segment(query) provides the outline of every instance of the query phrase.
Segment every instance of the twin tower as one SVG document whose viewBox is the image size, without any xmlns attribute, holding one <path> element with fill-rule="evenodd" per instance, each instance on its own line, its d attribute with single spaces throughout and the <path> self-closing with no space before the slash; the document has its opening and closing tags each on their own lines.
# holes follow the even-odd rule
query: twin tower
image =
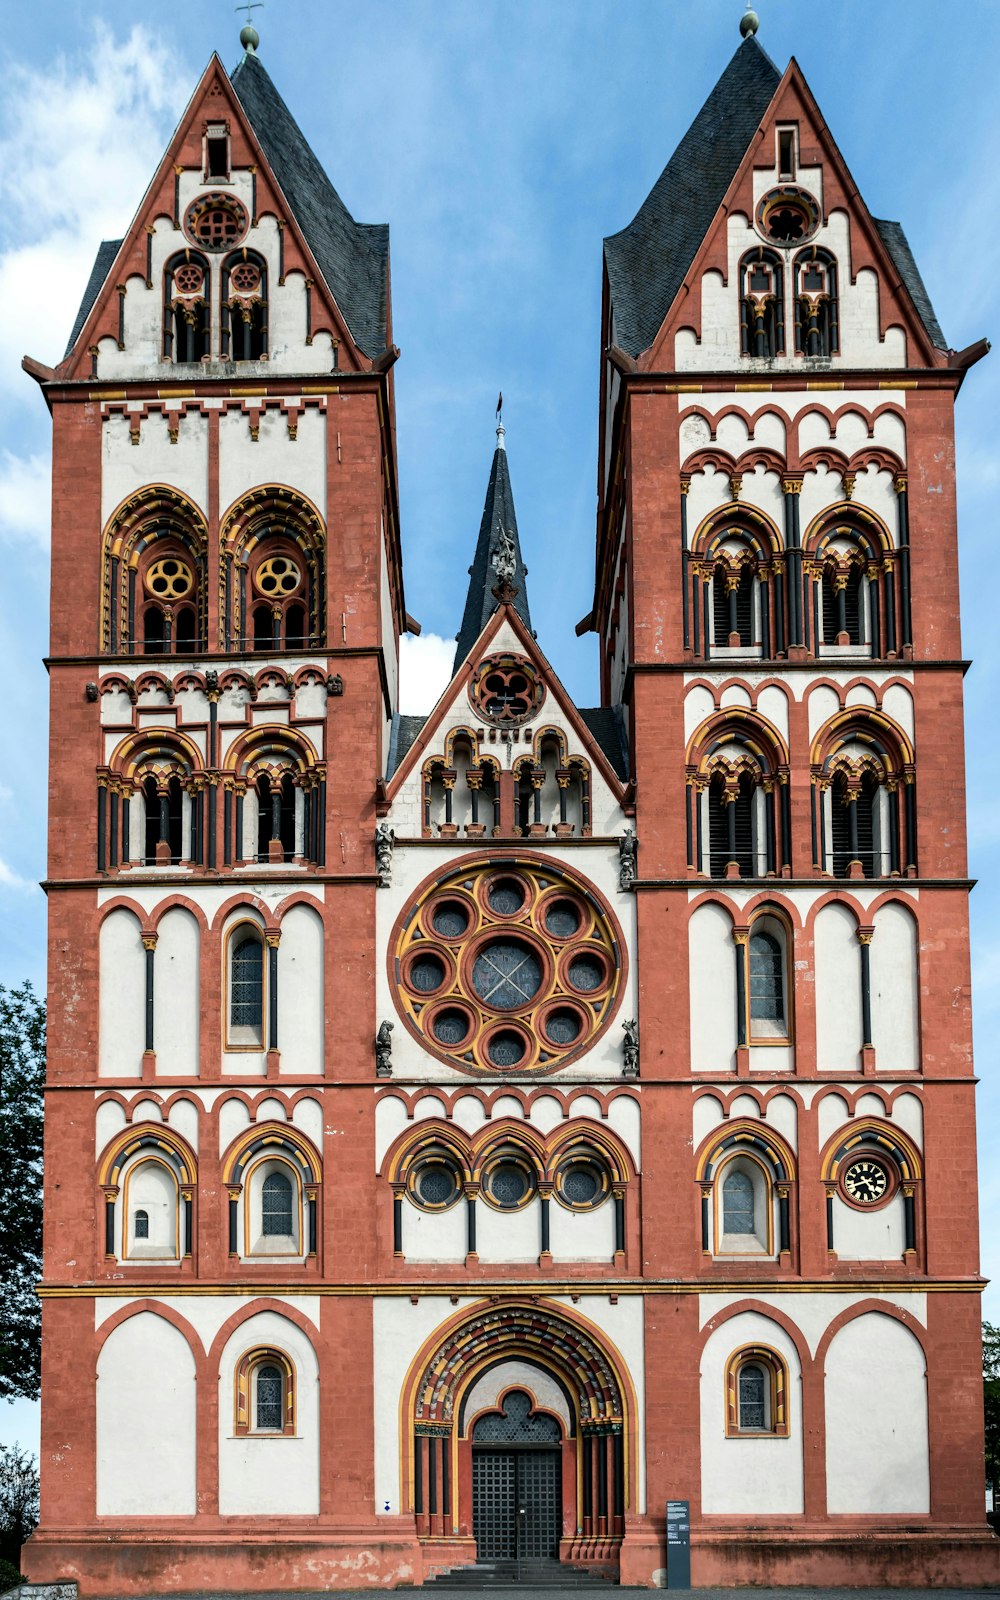
<svg viewBox="0 0 1000 1600">
<path fill-rule="evenodd" d="M 749 32 L 633 221 L 605 242 L 594 602 L 583 625 L 599 639 L 600 705 L 572 704 L 534 638 L 502 429 L 498 435 L 451 685 L 426 718 L 398 714 L 398 639 L 408 627 L 399 538 L 388 230 L 352 219 L 250 45 L 232 76 L 212 57 L 125 239 L 102 244 L 62 364 L 26 363 L 53 417 L 49 992 L 41 1524 L 23 1559 L 33 1581 L 78 1579 L 83 1593 L 393 1586 L 463 1565 L 536 1575 L 556 1564 L 651 1587 L 665 1581 L 665 1502 L 687 1503 L 696 1584 L 987 1583 L 997 1576 L 996 1546 L 984 1535 L 977 1236 L 952 401 L 984 347 L 948 349 L 900 226 L 869 213 L 794 61 L 781 74 Z"/>
</svg>

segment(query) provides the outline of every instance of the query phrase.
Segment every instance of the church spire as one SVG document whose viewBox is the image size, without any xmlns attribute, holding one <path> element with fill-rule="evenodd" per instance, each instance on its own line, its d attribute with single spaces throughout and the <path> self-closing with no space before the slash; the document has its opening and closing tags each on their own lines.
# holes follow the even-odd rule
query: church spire
<svg viewBox="0 0 1000 1600">
<path fill-rule="evenodd" d="M 525 580 L 527 571 L 522 559 L 505 444 L 505 431 L 498 408 L 497 440 L 473 565 L 469 568 L 470 582 L 460 631 L 458 635 L 454 671 L 458 669 L 498 606 L 497 589 L 512 593 L 512 603 L 527 627 L 531 628 Z M 512 560 L 513 576 L 506 576 Z"/>
</svg>

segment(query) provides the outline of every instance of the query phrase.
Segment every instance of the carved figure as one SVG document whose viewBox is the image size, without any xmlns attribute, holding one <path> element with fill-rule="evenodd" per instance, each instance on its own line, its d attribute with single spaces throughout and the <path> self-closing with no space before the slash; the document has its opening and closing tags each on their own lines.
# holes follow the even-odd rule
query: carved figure
<svg viewBox="0 0 1000 1600">
<path fill-rule="evenodd" d="M 637 857 L 638 839 L 630 827 L 619 839 L 620 866 L 619 871 L 619 892 L 627 892 L 634 889 L 637 873 Z"/>
<path fill-rule="evenodd" d="M 493 569 L 500 584 L 512 585 L 516 571 L 516 557 L 513 536 L 501 526 L 499 529 L 498 544 L 492 560 Z"/>
<path fill-rule="evenodd" d="M 379 887 L 389 887 L 391 883 L 392 856 L 394 845 L 394 831 L 387 823 L 383 822 L 378 825 L 375 835 L 376 867 Z"/>
<path fill-rule="evenodd" d="M 636 1080 L 639 1076 L 639 1042 L 638 1023 L 636 1019 L 626 1021 L 622 1024 L 624 1033 L 622 1077 Z"/>
<path fill-rule="evenodd" d="M 376 1076 L 380 1078 L 387 1078 L 392 1076 L 392 1064 L 391 1059 L 392 1045 L 391 1036 L 394 1025 L 391 1021 L 386 1020 L 381 1023 L 377 1033 L 375 1044 L 376 1068 Z"/>
</svg>

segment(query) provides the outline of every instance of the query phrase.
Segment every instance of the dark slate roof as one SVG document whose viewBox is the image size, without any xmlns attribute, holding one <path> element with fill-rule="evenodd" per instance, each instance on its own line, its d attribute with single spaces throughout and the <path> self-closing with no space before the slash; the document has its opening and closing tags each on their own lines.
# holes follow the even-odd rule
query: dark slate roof
<svg viewBox="0 0 1000 1600">
<path fill-rule="evenodd" d="M 531 626 L 526 587 L 526 572 L 521 553 L 511 483 L 505 447 L 498 429 L 498 446 L 495 450 L 474 560 L 469 570 L 470 582 L 461 628 L 458 634 L 454 671 L 461 665 L 486 625 L 499 607 L 492 590 L 497 580 L 492 563 L 501 527 L 513 537 L 516 561 L 514 583 L 518 592 L 513 606 L 529 630 Z"/>
<path fill-rule="evenodd" d="M 364 225 L 355 221 L 338 195 L 258 57 L 247 53 L 232 74 L 232 83 L 291 210 L 317 262 L 358 347 L 372 358 L 386 349 L 389 239 L 388 225 Z"/>
<path fill-rule="evenodd" d="M 623 710 L 620 706 L 579 709 L 579 714 L 591 734 L 621 780 L 627 782 L 629 775 L 628 735 Z"/>
<path fill-rule="evenodd" d="M 73 327 L 63 359 L 69 356 L 79 336 L 102 287 L 106 280 L 123 241 L 102 241 L 99 248 Z"/>
<path fill-rule="evenodd" d="M 742 42 L 632 222 L 625 229 L 603 241 L 614 319 L 615 343 L 634 358 L 651 346 L 780 82 L 781 73 L 752 35 Z"/>
<path fill-rule="evenodd" d="M 897 222 L 873 218 L 874 223 L 910 295 L 934 346 L 944 351 L 948 347 L 926 288 L 901 225 Z"/>
<path fill-rule="evenodd" d="M 425 725 L 428 717 L 421 715 L 405 715 L 394 713 L 391 724 L 386 777 L 390 779 L 398 768 Z"/>
</svg>

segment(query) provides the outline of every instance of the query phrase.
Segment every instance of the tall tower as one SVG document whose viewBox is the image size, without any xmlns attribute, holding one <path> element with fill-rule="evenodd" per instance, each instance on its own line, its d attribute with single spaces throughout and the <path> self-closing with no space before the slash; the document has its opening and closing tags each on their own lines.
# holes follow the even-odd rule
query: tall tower
<svg viewBox="0 0 1000 1600">
<path fill-rule="evenodd" d="M 643 1089 L 644 1272 L 680 1285 L 674 1298 L 649 1298 L 645 1326 L 647 1421 L 656 1415 L 663 1449 L 647 1456 L 647 1507 L 691 1499 L 695 1581 L 865 1582 L 995 1571 L 977 1535 L 982 1523 L 979 1305 L 958 581 L 952 406 L 967 370 L 989 347 L 949 350 L 900 225 L 871 216 L 794 59 L 782 74 L 758 44 L 750 15 L 741 45 L 631 224 L 605 242 L 597 571 L 593 627 L 600 637 L 603 697 L 628 713 L 639 844 L 638 923 Z"/>
</svg>

